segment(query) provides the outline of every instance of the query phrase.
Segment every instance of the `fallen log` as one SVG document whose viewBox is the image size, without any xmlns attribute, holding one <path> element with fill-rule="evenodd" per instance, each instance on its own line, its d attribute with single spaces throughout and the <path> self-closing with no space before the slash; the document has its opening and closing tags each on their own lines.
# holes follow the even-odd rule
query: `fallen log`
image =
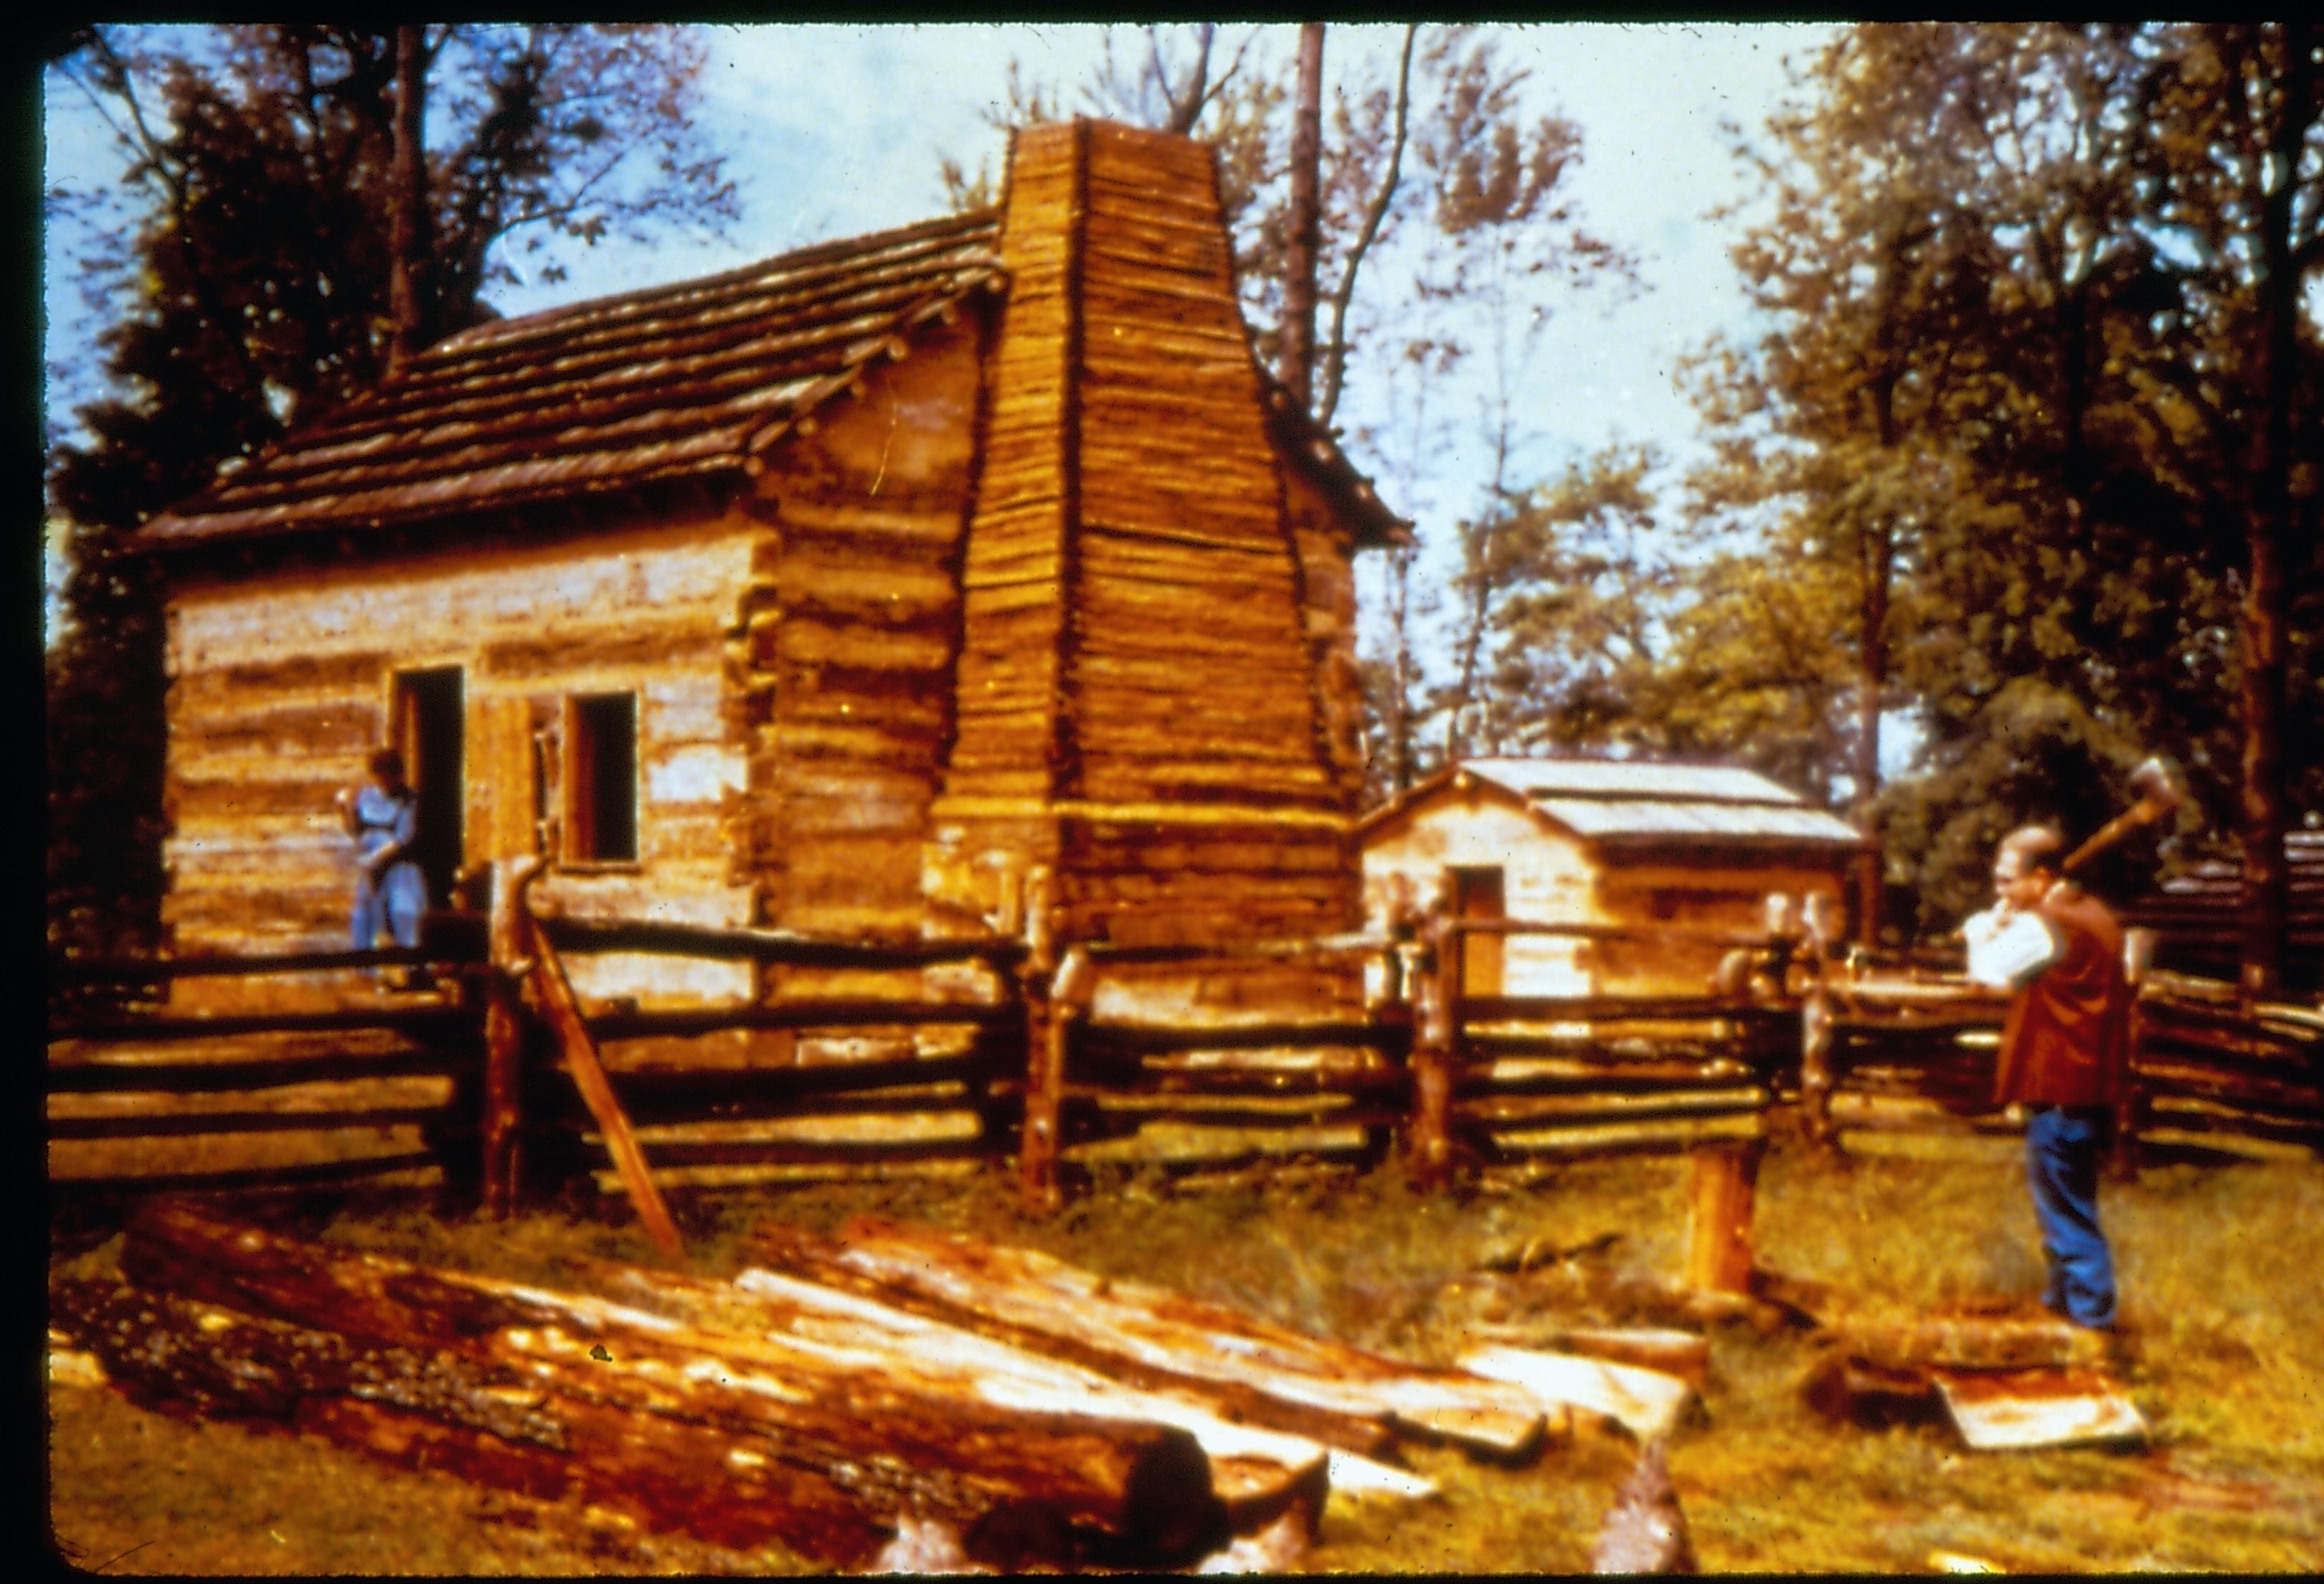
<svg viewBox="0 0 2324 1584">
<path fill-rule="evenodd" d="M 1113 1281 L 1033 1251 L 996 1247 L 870 1218 L 860 1218 L 834 1240 L 767 1220 L 750 1234 L 751 1250 L 776 1268 L 1065 1358 L 1150 1388 L 1186 1385 L 1233 1402 L 1251 1420 L 1370 1454 L 1382 1450 L 1392 1430 L 1418 1431 L 1510 1459 L 1531 1455 L 1546 1433 L 1564 1433 L 1524 1393 L 1460 1372 L 1416 1365 L 1314 1337 L 1145 1284 Z"/>
<path fill-rule="evenodd" d="M 945 1518 L 980 1560 L 1175 1560 L 1200 1553 L 1223 1537 L 1225 1522 L 1202 1449 L 1185 1430 L 1151 1422 L 1000 1407 L 905 1375 L 844 1367 L 772 1337 L 750 1346 L 626 1305 L 296 1242 L 181 1205 L 150 1205 L 132 1221 L 122 1267 L 137 1283 L 367 1343 L 444 1350 L 512 1370 L 565 1399 L 636 1417 L 650 1434 L 670 1418 L 752 1435 L 755 1454 L 822 1471 L 883 1519 L 907 1512 Z"/>
<path fill-rule="evenodd" d="M 684 1531 L 719 1544 L 748 1548 L 776 1541 L 816 1560 L 853 1567 L 868 1562 L 893 1529 L 882 1513 L 815 1468 L 763 1453 L 752 1439 L 690 1420 L 624 1412 L 588 1398 L 566 1398 L 540 1379 L 440 1350 L 365 1345 L 339 1335 L 165 1294 L 85 1281 L 61 1285 L 51 1293 L 52 1315 L 133 1398 L 161 1411 L 225 1417 L 318 1436 L 410 1467 L 428 1466 L 540 1499 L 598 1502 L 660 1529 Z"/>
<path fill-rule="evenodd" d="M 785 1348 L 807 1349 L 844 1368 L 908 1367 L 918 1377 L 1001 1406 L 1142 1420 L 1178 1425 L 1193 1435 L 1209 1458 L 1212 1479 L 1235 1533 L 1251 1533 L 1287 1510 L 1302 1509 L 1312 1524 L 1328 1489 L 1326 1449 L 1314 1440 L 1227 1421 L 1191 1398 L 1139 1390 L 1090 1371 L 857 1296 L 766 1271 L 746 1270 L 733 1283 L 669 1276 L 614 1266 L 604 1274 L 608 1286 L 640 1306 L 704 1329 L 750 1339 L 733 1350 L 742 1355 L 759 1337 L 779 1337 Z"/>
</svg>

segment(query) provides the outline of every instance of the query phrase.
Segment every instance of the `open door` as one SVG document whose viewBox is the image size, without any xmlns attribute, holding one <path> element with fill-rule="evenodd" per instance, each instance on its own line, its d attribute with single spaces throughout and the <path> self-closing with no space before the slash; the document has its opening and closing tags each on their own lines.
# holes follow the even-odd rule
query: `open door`
<svg viewBox="0 0 2324 1584">
<path fill-rule="evenodd" d="M 1496 866 L 1459 866 L 1450 869 L 1450 894 L 1454 917 L 1464 920 L 1499 920 L 1506 917 L 1503 867 Z M 1498 996 L 1504 993 L 1503 976 L 1505 937 L 1497 933 L 1476 933 L 1464 936 L 1462 969 L 1463 994 L 1468 996 Z"/>
<path fill-rule="evenodd" d="M 426 878 L 430 907 L 445 907 L 463 860 L 465 813 L 464 716 L 465 690 L 462 670 L 456 665 L 400 672 L 395 683 L 394 744 L 404 758 L 407 773 L 417 794 L 416 837 L 412 856 Z"/>
</svg>

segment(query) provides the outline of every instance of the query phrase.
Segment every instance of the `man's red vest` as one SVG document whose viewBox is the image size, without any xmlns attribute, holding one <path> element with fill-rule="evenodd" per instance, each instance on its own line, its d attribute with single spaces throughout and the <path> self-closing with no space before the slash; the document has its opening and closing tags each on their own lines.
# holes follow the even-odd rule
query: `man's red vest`
<svg viewBox="0 0 2324 1584">
<path fill-rule="evenodd" d="M 2036 910 L 2061 942 L 2062 953 L 2016 994 L 2005 1021 L 1997 1068 L 1996 1102 L 2067 1106 L 2112 1106 L 2121 1097 L 2126 1079 L 2130 988 L 2123 968 L 2121 927 L 2103 905 L 2078 889 L 2060 888 L 2045 898 Z"/>
</svg>

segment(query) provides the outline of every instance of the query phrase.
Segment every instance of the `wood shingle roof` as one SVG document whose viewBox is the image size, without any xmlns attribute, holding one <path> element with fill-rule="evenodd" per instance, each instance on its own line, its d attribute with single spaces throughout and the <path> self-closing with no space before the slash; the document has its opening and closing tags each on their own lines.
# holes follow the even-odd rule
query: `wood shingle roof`
<svg viewBox="0 0 2324 1584">
<path fill-rule="evenodd" d="M 1000 285 L 997 210 L 987 209 L 797 251 L 719 275 L 606 297 L 469 329 L 429 347 L 398 374 L 145 525 L 152 541 L 177 542 L 293 529 L 346 529 L 627 487 L 667 478 L 740 471 L 800 418 L 929 323 L 950 317 L 967 296 Z"/>
</svg>

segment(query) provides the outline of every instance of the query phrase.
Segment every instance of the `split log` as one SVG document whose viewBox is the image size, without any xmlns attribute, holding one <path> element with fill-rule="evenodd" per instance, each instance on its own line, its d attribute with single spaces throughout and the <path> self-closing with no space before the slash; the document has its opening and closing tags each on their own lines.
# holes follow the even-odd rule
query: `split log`
<svg viewBox="0 0 2324 1584">
<path fill-rule="evenodd" d="M 635 1303 L 697 1326 L 755 1337 L 779 1333 L 786 1344 L 827 1352 L 833 1362 L 873 1368 L 903 1361 L 919 1376 L 1009 1407 L 1099 1414 L 1179 1425 L 1194 1435 L 1210 1459 L 1213 1481 L 1237 1533 L 1252 1533 L 1286 1511 L 1319 1512 L 1328 1485 L 1358 1495 L 1424 1496 L 1436 1488 L 1423 1477 L 1314 1440 L 1229 1419 L 1195 1393 L 1144 1390 L 1079 1366 L 853 1293 L 761 1269 L 747 1269 L 730 1283 L 620 1267 L 606 1273 L 613 1288 Z"/>
<path fill-rule="evenodd" d="M 1563 1414 L 1577 1407 L 1616 1420 L 1642 1441 L 1650 1442 L 1669 1434 L 1695 1394 L 1687 1381 L 1655 1369 L 1540 1349 L 1494 1346 L 1471 1350 L 1462 1357 L 1462 1366 L 1484 1377 L 1508 1383 L 1532 1397 L 1545 1413 Z"/>
<path fill-rule="evenodd" d="M 1424 1366 L 1317 1338 L 1146 1284 L 1108 1279 L 1033 1251 L 997 1247 L 870 1218 L 859 1218 L 835 1240 L 764 1220 L 752 1231 L 750 1247 L 777 1268 L 1086 1365 L 1144 1386 L 1190 1386 L 1211 1397 L 1228 1391 L 1250 1420 L 1370 1454 L 1383 1449 L 1388 1427 L 1438 1436 L 1506 1458 L 1530 1456 L 1547 1431 L 1562 1433 L 1525 1394 L 1459 1371 Z"/>
<path fill-rule="evenodd" d="M 1544 1328 L 1479 1327 L 1480 1333 L 1523 1346 L 1640 1366 L 1679 1378 L 1699 1390 L 1707 1383 L 1709 1372 L 1708 1339 L 1698 1331 L 1647 1327 L 1551 1327 Z"/>
<path fill-rule="evenodd" d="M 507 1370 L 558 1396 L 638 1417 L 656 1435 L 664 1417 L 751 1435 L 754 1454 L 819 1471 L 877 1514 L 932 1513 L 957 1524 L 973 1553 L 993 1558 L 1107 1556 L 1155 1561 L 1194 1554 L 1222 1539 L 1225 1523 L 1200 1445 L 1182 1428 L 1093 1415 L 1027 1412 L 970 1398 L 910 1376 L 839 1366 L 809 1350 L 762 1337 L 738 1353 L 735 1339 L 697 1330 L 631 1306 L 303 1244 L 180 1205 L 150 1205 L 133 1220 L 122 1266 L 138 1283 L 372 1344 L 443 1350 Z"/>
</svg>

